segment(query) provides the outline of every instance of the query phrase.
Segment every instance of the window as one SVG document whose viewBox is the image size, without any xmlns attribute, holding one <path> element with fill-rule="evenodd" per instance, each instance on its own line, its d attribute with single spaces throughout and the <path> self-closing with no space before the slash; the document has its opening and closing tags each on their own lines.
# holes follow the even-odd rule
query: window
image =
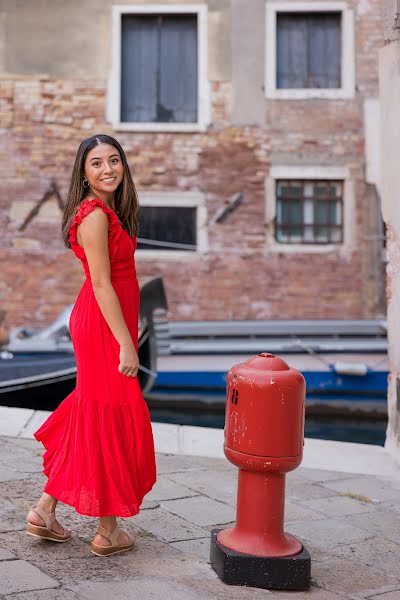
<svg viewBox="0 0 400 600">
<path fill-rule="evenodd" d="M 340 59 L 341 51 L 341 13 L 314 13 L 308 14 L 300 13 L 290 14 L 280 12 L 277 16 L 277 88 L 340 88 L 341 74 L 341 63 Z"/>
<path fill-rule="evenodd" d="M 342 217 L 343 211 L 343 184 L 339 181 L 326 181 L 320 180 L 316 181 L 276 180 L 276 211 L 275 238 L 278 243 L 306 243 L 319 244 L 342 243 L 343 239 L 343 221 Z"/>
<path fill-rule="evenodd" d="M 348 167 L 341 166 L 303 165 L 272 165 L 265 182 L 266 248 L 268 252 L 289 253 L 319 253 L 340 252 L 342 257 L 353 251 L 357 242 L 357 236 L 355 212 L 355 183 L 350 174 Z"/>
<path fill-rule="evenodd" d="M 197 15 L 123 15 L 122 22 L 121 121 L 128 122 L 197 122 Z"/>
<path fill-rule="evenodd" d="M 113 71 L 108 102 L 109 117 L 115 128 L 120 130 L 181 131 L 204 130 L 209 121 L 209 97 L 206 65 L 207 61 L 207 7 L 203 5 L 168 4 L 154 5 L 114 6 L 113 51 Z"/>
<path fill-rule="evenodd" d="M 139 208 L 139 227 L 138 238 L 146 240 L 144 243 L 139 241 L 137 245 L 138 249 L 150 250 L 151 249 L 160 250 L 160 249 L 173 252 L 180 249 L 195 251 L 197 242 L 196 227 L 196 207 L 145 206 Z"/>
<path fill-rule="evenodd" d="M 266 82 L 265 89 L 267 98 L 297 99 L 318 98 L 348 98 L 354 96 L 355 82 L 355 62 L 353 13 L 344 2 L 281 2 L 266 2 Z"/>
<path fill-rule="evenodd" d="M 207 248 L 206 206 L 203 194 L 196 192 L 140 192 L 139 197 L 139 224 L 137 252 L 140 257 L 154 257 L 172 259 L 180 257 L 185 258 L 192 256 L 196 257 L 200 253 L 204 252 Z"/>
</svg>

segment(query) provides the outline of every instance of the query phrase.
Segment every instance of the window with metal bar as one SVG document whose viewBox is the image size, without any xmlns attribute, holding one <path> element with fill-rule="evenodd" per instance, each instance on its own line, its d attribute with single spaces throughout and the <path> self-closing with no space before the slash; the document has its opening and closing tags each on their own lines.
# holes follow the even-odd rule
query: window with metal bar
<svg viewBox="0 0 400 600">
<path fill-rule="evenodd" d="M 343 181 L 329 181 L 317 180 L 313 181 L 297 180 L 276 180 L 276 203 L 275 236 L 276 241 L 280 243 L 325 244 L 343 243 Z"/>
<path fill-rule="evenodd" d="M 191 251 L 197 251 L 197 232 L 196 227 L 197 207 L 167 206 L 141 206 L 139 209 L 139 228 L 138 237 L 146 241 L 140 242 L 138 240 L 137 248 L 143 250 L 155 250 L 180 251 L 184 250 Z"/>
<path fill-rule="evenodd" d="M 341 88 L 341 12 L 305 13 L 285 13 L 277 13 L 277 88 Z"/>
<path fill-rule="evenodd" d="M 193 14 L 124 14 L 122 18 L 121 73 L 121 122 L 195 123 L 198 119 L 198 99 L 197 15 Z"/>
</svg>

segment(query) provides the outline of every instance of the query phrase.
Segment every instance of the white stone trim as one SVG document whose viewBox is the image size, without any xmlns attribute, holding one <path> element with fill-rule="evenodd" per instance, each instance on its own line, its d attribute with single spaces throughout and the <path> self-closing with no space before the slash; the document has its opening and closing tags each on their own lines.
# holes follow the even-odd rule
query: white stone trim
<svg viewBox="0 0 400 600">
<path fill-rule="evenodd" d="M 375 184 L 380 192 L 380 111 L 379 98 L 371 97 L 364 100 L 364 118 L 365 140 L 366 179 L 367 183 Z"/>
<path fill-rule="evenodd" d="M 355 44 L 354 21 L 354 11 L 348 8 L 347 2 L 323 1 L 311 2 L 266 2 L 266 34 L 265 57 L 265 93 L 267 98 L 274 99 L 301 99 L 320 98 L 333 99 L 352 98 L 355 94 Z M 341 64 L 342 84 L 340 88 L 281 89 L 276 87 L 276 28 L 278 12 L 342 12 L 342 33 Z"/>
<path fill-rule="evenodd" d="M 134 256 L 141 260 L 153 259 L 159 259 L 171 261 L 190 260 L 197 259 L 208 251 L 207 210 L 204 193 L 198 192 L 193 192 L 179 191 L 175 192 L 153 191 L 144 191 L 139 193 L 139 206 L 146 206 L 193 207 L 197 207 L 196 216 L 197 242 L 197 251 L 175 250 L 177 251 L 159 250 L 153 249 L 149 250 L 137 249 Z"/>
<path fill-rule="evenodd" d="M 112 10 L 112 66 L 108 84 L 108 88 L 106 112 L 108 122 L 112 124 L 113 129 L 120 131 L 182 132 L 205 131 L 211 120 L 210 89 L 208 78 L 208 8 L 206 4 L 139 4 L 135 5 L 113 5 Z M 178 13 L 190 13 L 197 14 L 198 26 L 198 123 L 163 123 L 121 122 L 120 108 L 121 104 L 121 25 L 122 15 L 137 13 L 141 14 Z"/>
<path fill-rule="evenodd" d="M 291 253 L 295 254 L 302 253 L 309 253 L 346 252 L 351 250 L 355 242 L 355 224 L 354 220 L 355 208 L 355 195 L 354 182 L 350 177 L 349 169 L 345 167 L 305 166 L 290 166 L 278 165 L 272 167 L 266 180 L 265 189 L 266 239 L 266 248 L 267 252 Z M 287 179 L 310 180 L 320 179 L 333 180 L 343 180 L 343 242 L 339 244 L 286 244 L 277 242 L 274 237 L 274 221 L 276 214 L 276 179 Z"/>
</svg>

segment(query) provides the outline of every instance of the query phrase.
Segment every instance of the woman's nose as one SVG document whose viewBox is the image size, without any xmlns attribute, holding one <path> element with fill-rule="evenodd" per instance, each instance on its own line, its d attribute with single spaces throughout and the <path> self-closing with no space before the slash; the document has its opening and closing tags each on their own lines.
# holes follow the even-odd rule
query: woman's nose
<svg viewBox="0 0 400 600">
<path fill-rule="evenodd" d="M 103 172 L 105 174 L 114 172 L 113 171 L 112 165 L 106 164 L 105 164 Z"/>
</svg>

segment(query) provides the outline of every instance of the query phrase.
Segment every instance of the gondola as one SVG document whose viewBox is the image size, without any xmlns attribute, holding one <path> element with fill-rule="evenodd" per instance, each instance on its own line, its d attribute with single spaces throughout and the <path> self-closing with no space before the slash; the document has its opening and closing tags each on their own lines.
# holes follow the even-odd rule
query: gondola
<svg viewBox="0 0 400 600">
<path fill-rule="evenodd" d="M 0 348 L 0 405 L 41 410 L 54 410 L 60 403 L 76 386 L 76 364 L 69 329 L 69 320 L 73 306 L 72 304 L 67 306 L 49 326 L 39 331 L 35 331 L 25 326 L 19 327 L 11 331 L 8 342 Z M 157 347 L 154 330 L 155 310 L 167 311 L 168 306 L 162 278 L 155 278 L 140 288 L 140 302 L 138 352 L 140 366 L 138 376 L 141 387 L 144 394 L 152 388 L 157 374 Z"/>
</svg>

